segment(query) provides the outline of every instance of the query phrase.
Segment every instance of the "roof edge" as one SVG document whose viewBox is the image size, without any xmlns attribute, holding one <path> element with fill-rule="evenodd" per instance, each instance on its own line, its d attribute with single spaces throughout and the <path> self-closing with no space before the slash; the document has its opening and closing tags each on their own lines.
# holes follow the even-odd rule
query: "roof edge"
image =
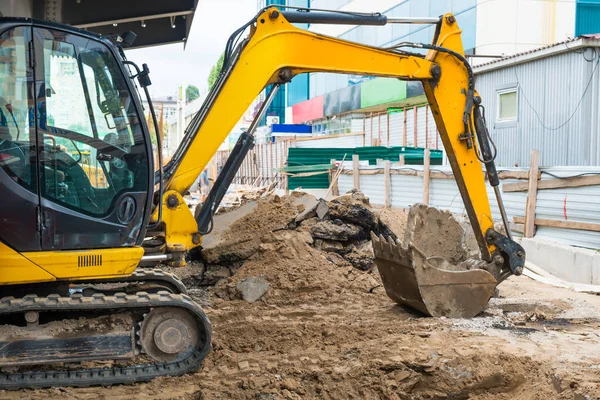
<svg viewBox="0 0 600 400">
<path fill-rule="evenodd" d="M 473 71 L 475 75 L 489 72 L 510 66 L 514 66 L 549 57 L 569 52 L 583 48 L 592 47 L 600 47 L 600 39 L 581 36 L 572 40 L 541 48 L 531 50 L 527 52 L 513 55 L 494 61 L 489 62 L 478 66 L 473 66 Z"/>
</svg>

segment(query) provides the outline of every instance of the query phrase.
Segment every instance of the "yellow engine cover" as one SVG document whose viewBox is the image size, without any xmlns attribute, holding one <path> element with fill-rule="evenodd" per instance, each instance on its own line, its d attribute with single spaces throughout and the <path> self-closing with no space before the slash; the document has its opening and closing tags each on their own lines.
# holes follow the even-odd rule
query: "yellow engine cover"
<svg viewBox="0 0 600 400">
<path fill-rule="evenodd" d="M 0 242 L 0 285 L 44 282 L 58 280 L 77 280 L 95 278 L 106 278 L 130 275 L 136 268 L 144 253 L 142 247 L 65 251 L 48 251 L 19 253 Z"/>
</svg>

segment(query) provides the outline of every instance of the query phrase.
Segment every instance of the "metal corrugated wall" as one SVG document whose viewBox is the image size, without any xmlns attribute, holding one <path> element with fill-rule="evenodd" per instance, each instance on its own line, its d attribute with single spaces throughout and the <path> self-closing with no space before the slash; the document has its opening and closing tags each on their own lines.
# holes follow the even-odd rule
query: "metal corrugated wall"
<svg viewBox="0 0 600 400">
<path fill-rule="evenodd" d="M 600 186 L 586 186 L 588 187 L 567 188 L 548 190 L 538 190 L 537 197 L 536 218 L 558 219 L 563 220 L 596 223 L 600 223 L 600 209 L 599 205 L 600 193 Z M 544 227 L 538 227 L 536 237 L 546 239 L 559 241 L 572 245 L 600 249 L 600 232 Z M 587 173 L 600 173 L 600 167 L 589 167 L 585 168 L 575 167 L 552 167 L 543 170 L 558 176 L 564 177 Z M 544 173 L 542 179 L 555 179 Z"/>
<path fill-rule="evenodd" d="M 545 166 L 560 165 L 598 165 L 600 150 L 598 136 L 598 102 L 600 78 L 600 71 L 596 70 L 589 89 L 582 98 L 595 66 L 598 58 L 597 49 L 588 49 L 583 52 L 574 52 L 558 55 L 492 71 L 476 74 L 476 87 L 482 97 L 486 112 L 488 128 L 498 148 L 497 162 L 500 167 L 529 166 L 530 149 L 540 149 L 541 165 Z M 517 122 L 510 126 L 496 124 L 498 101 L 498 90 L 518 85 L 518 109 Z"/>
</svg>

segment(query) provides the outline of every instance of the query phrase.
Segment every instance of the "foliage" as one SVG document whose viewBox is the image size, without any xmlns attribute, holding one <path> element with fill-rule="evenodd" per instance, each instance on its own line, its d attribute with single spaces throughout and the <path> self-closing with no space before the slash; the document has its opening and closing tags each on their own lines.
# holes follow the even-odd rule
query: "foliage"
<svg viewBox="0 0 600 400">
<path fill-rule="evenodd" d="M 217 62 L 211 69 L 208 78 L 208 82 L 209 90 L 211 90 L 217 79 L 221 71 L 223 65 L 224 57 L 224 52 L 220 57 Z"/>
<path fill-rule="evenodd" d="M 186 103 L 189 103 L 195 100 L 200 96 L 200 93 L 199 88 L 193 85 L 188 85 L 186 89 Z"/>
</svg>

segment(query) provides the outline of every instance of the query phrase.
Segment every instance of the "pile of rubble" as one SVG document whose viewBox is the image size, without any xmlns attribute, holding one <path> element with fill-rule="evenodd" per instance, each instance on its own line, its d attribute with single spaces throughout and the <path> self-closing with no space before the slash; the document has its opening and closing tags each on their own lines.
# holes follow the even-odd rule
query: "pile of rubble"
<svg viewBox="0 0 600 400">
<path fill-rule="evenodd" d="M 371 272 L 375 266 L 370 238 L 370 231 L 396 238 L 398 232 L 403 232 L 406 219 L 402 210 L 375 208 L 371 206 L 367 197 L 359 191 L 353 191 L 328 201 L 300 192 L 293 192 L 288 196 L 271 195 L 255 200 L 250 200 L 238 207 L 232 208 L 215 216 L 213 232 L 203 238 L 202 260 L 194 262 L 185 269 L 183 279 L 188 287 L 230 286 L 224 297 L 241 297 L 249 301 L 256 301 L 284 276 L 289 277 L 289 273 L 277 275 L 277 267 L 298 270 L 306 267 L 304 274 L 311 275 L 320 272 L 310 270 L 317 264 L 317 258 L 323 258 L 322 262 L 357 270 Z M 232 278 L 244 265 L 244 272 L 237 280 Z M 261 271 L 252 268 L 254 262 Z M 299 287 L 298 281 L 289 287 Z M 371 286 L 377 286 L 378 282 L 370 282 Z M 265 281 L 265 275 L 271 278 Z"/>
<path fill-rule="evenodd" d="M 313 206 L 296 216 L 289 228 L 296 228 L 307 229 L 314 241 L 314 246 L 324 251 L 337 253 L 343 257 L 355 267 L 364 271 L 372 269 L 374 264 L 370 239 L 370 231 L 395 238 L 396 235 L 381 218 L 381 210 L 372 210 L 368 198 L 358 191 L 352 191 L 329 202 L 321 199 Z"/>
</svg>

